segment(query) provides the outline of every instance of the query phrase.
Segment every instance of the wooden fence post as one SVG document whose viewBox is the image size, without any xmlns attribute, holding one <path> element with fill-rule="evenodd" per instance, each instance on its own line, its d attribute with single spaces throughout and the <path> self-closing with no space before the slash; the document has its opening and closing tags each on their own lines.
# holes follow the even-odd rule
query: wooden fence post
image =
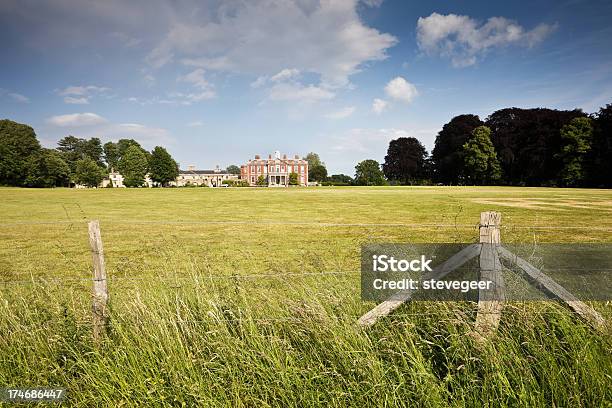
<svg viewBox="0 0 612 408">
<path fill-rule="evenodd" d="M 504 283 L 502 272 L 502 267 L 498 253 L 498 248 L 500 244 L 500 235 L 501 213 L 491 211 L 481 213 L 480 220 L 480 231 L 479 231 L 481 247 L 480 260 L 480 273 L 479 280 L 493 282 L 493 288 L 481 290 L 479 292 L 478 310 L 475 325 L 475 331 L 478 338 L 485 338 L 495 333 L 499 324 L 504 303 L 505 294 Z"/>
<path fill-rule="evenodd" d="M 108 310 L 107 306 L 109 298 L 107 289 L 107 285 L 103 247 L 99 225 L 99 221 L 95 220 L 88 223 L 89 239 L 92 254 L 93 266 L 93 335 L 94 341 L 98 342 L 101 338 L 106 328 L 108 316 Z"/>
</svg>

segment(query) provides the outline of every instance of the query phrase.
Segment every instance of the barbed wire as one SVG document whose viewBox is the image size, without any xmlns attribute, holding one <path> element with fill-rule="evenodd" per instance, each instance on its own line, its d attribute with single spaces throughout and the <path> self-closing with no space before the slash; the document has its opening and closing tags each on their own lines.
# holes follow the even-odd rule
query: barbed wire
<svg viewBox="0 0 612 408">
<path fill-rule="evenodd" d="M 422 228 L 478 228 L 478 223 L 469 224 L 421 223 L 361 223 L 321 222 L 284 221 L 270 220 L 257 220 L 253 221 L 229 220 L 204 221 L 190 220 L 146 221 L 148 220 L 100 220 L 105 224 L 124 224 L 147 225 L 273 225 L 303 226 L 324 227 L 399 227 Z M 536 230 L 559 230 L 588 229 L 600 231 L 612 231 L 612 226 L 572 225 L 557 226 L 551 225 L 502 225 L 499 228 L 509 230 L 515 229 Z M 0 223 L 0 227 L 4 227 L 28 225 L 49 225 L 86 224 L 89 220 L 72 221 L 64 220 L 50 220 L 48 221 L 18 221 L 7 223 Z"/>
<path fill-rule="evenodd" d="M 313 322 L 321 323 L 326 321 L 343 322 L 357 322 L 360 316 L 336 316 L 311 314 L 301 317 L 293 316 L 258 318 L 254 317 L 227 317 L 222 311 L 212 312 L 208 319 L 170 319 L 150 318 L 140 319 L 136 317 L 131 319 L 121 317 L 115 314 L 111 315 L 109 320 L 111 328 L 115 323 L 132 325 L 137 324 L 163 323 L 176 325 L 187 324 L 234 323 L 269 323 L 292 322 L 296 323 Z M 394 313 L 383 317 L 380 319 L 390 320 L 394 318 L 407 318 L 436 316 L 445 318 L 449 320 L 461 320 L 474 318 L 478 311 L 474 303 L 474 308 L 465 310 L 449 310 L 432 312 L 428 311 L 405 313 Z M 94 326 L 93 322 L 89 320 L 85 321 L 57 318 L 59 319 L 42 322 L 8 322 L 8 326 L 35 327 L 41 327 L 65 323 L 69 325 Z M 506 315 L 553 316 L 573 316 L 572 310 L 542 310 L 510 309 L 506 308 L 502 313 Z"/>
<path fill-rule="evenodd" d="M 325 271 L 323 272 L 278 272 L 247 274 L 228 274 L 173 276 L 110 276 L 104 279 L 68 277 L 64 278 L 48 277 L 32 277 L 28 279 L 23 279 L 1 280 L 0 284 L 39 284 L 52 283 L 75 282 L 93 282 L 105 280 L 110 283 L 117 281 L 143 281 L 153 283 L 157 282 L 186 281 L 197 285 L 199 280 L 229 280 L 252 279 L 275 278 L 298 277 L 346 276 L 353 275 L 359 276 L 362 272 L 360 271 Z M 612 272 L 612 268 L 575 268 L 569 267 L 565 268 L 549 267 L 542 269 L 546 272 L 557 271 L 578 271 L 601 272 Z"/>
</svg>

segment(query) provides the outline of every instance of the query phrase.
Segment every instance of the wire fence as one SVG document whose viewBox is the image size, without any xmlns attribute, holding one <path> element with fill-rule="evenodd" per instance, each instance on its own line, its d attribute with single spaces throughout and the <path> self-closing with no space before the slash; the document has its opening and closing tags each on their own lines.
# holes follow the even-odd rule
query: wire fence
<svg viewBox="0 0 612 408">
<path fill-rule="evenodd" d="M 478 229 L 479 223 L 464 224 L 456 223 L 358 223 L 324 222 L 312 221 L 314 222 L 290 221 L 266 220 L 215 220 L 208 221 L 186 220 L 157 220 L 153 221 L 145 220 L 103 220 L 102 218 L 101 222 L 107 225 L 238 225 L 289 226 L 335 227 L 362 227 L 366 228 L 385 227 L 424 228 L 471 228 Z M 522 225 L 502 224 L 499 228 L 509 230 L 576 230 L 585 229 L 597 231 L 612 231 L 612 225 L 608 226 L 578 225 Z M 54 221 L 51 220 L 47 221 L 18 221 L 6 223 L 0 223 L 0 227 L 47 225 L 86 225 L 88 220 L 76 220 Z"/>
</svg>

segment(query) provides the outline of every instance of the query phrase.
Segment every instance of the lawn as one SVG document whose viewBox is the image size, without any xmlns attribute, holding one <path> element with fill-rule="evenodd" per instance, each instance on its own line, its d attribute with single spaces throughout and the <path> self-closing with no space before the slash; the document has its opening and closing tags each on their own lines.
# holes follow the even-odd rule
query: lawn
<svg viewBox="0 0 612 408">
<path fill-rule="evenodd" d="M 353 187 L 349 188 L 233 189 L 186 188 L 180 189 L 0 189 L 0 355 L 0 386 L 61 386 L 67 388 L 70 406 L 114 405 L 327 406 L 481 406 L 484 400 L 493 406 L 604 406 L 612 404 L 612 362 L 609 333 L 597 333 L 556 302 L 507 305 L 498 334 L 490 344 L 477 344 L 468 336 L 474 320 L 475 305 L 445 302 L 408 304 L 370 329 L 357 328 L 354 321 L 375 304 L 360 301 L 360 245 L 375 242 L 476 242 L 480 211 L 493 210 L 502 212 L 502 242 L 611 242 L 612 191 L 494 187 Z M 110 332 L 101 345 L 91 344 L 91 257 L 88 244 L 87 220 L 100 219 L 112 309 Z M 609 321 L 611 305 L 601 302 L 593 304 Z"/>
</svg>

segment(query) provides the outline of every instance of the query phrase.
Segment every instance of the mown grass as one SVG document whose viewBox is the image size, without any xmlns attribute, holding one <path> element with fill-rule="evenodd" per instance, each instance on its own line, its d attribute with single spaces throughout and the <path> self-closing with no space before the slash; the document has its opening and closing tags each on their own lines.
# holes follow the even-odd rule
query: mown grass
<svg viewBox="0 0 612 408">
<path fill-rule="evenodd" d="M 495 210 L 503 212 L 503 242 L 610 242 L 612 192 L 592 189 L 444 188 L 226 189 L 58 190 L 0 189 L 0 281 L 0 336 L 0 386 L 61 386 L 68 389 L 67 405 L 76 406 L 541 406 L 612 406 L 612 361 L 609 332 L 598 333 L 555 302 L 512 304 L 505 308 L 499 332 L 492 343 L 478 344 L 471 337 L 476 305 L 446 302 L 408 304 L 370 329 L 357 328 L 354 321 L 374 304 L 359 300 L 359 249 L 368 242 L 475 242 L 480 211 Z M 111 302 L 111 321 L 108 335 L 99 347 L 92 344 L 90 320 L 90 259 L 86 221 L 99 218 L 105 247 Z M 609 303 L 592 303 L 608 320 L 611 316 Z"/>
</svg>

